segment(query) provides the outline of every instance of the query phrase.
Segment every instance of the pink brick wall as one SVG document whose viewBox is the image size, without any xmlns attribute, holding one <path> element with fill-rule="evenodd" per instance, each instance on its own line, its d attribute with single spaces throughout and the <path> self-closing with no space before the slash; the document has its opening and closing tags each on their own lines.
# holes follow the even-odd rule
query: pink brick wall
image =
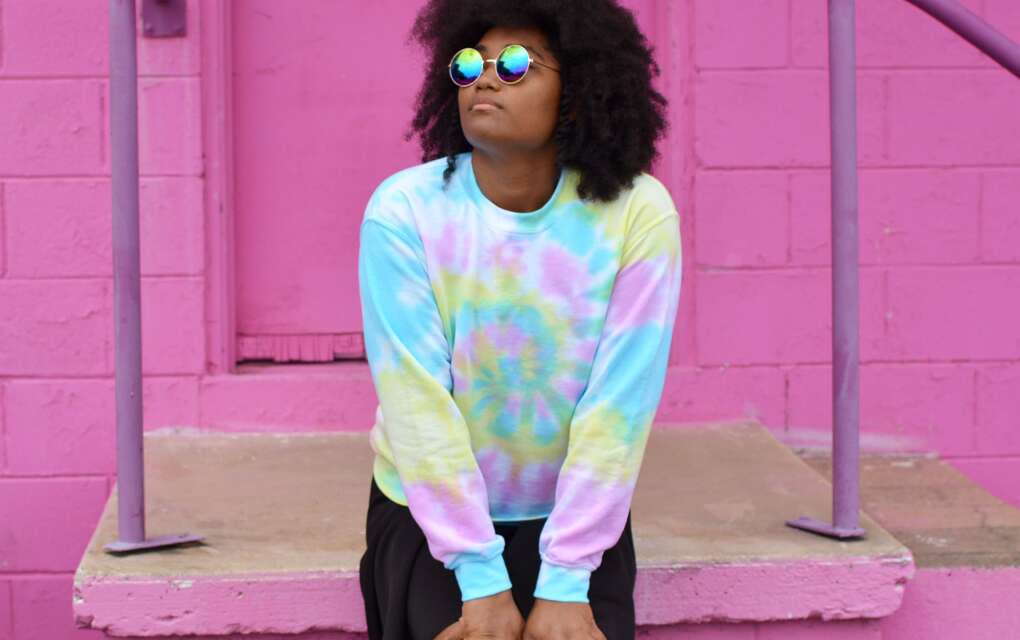
<svg viewBox="0 0 1020 640">
<path fill-rule="evenodd" d="M 862 438 L 866 449 L 937 451 L 999 495 L 1020 505 L 1020 141 L 1020 82 L 904 1 L 858 0 Z M 71 628 L 71 577 L 112 484 L 115 465 L 106 0 L 0 0 L 0 640 L 94 636 Z M 669 153 L 680 168 L 670 186 L 685 219 L 686 277 L 675 356 L 658 420 L 695 421 L 755 417 L 791 443 L 825 443 L 830 425 L 829 137 L 825 2 L 804 0 L 676 0 L 669 10 L 677 40 L 670 88 L 678 146 Z M 186 425 L 239 430 L 367 428 L 373 401 L 368 377 L 286 374 L 243 384 L 230 376 L 207 376 L 208 317 L 209 221 L 215 213 L 204 209 L 202 71 L 198 5 L 190 0 L 188 38 L 139 40 L 142 270 L 145 426 Z M 1014 0 L 968 0 L 967 5 L 1020 42 L 1020 5 Z M 648 27 L 663 0 L 632 0 Z"/>
<path fill-rule="evenodd" d="M 1020 505 L 1020 368 L 1020 118 L 1020 82 L 972 47 L 907 3 L 858 0 L 858 132 L 860 165 L 861 427 L 863 447 L 873 450 L 936 451 L 1001 497 Z M 686 282 L 693 343 L 681 360 L 685 372 L 671 377 L 660 418 L 722 418 L 726 412 L 760 418 L 789 443 L 826 444 L 831 423 L 831 304 L 826 2 L 701 0 L 689 4 L 693 21 L 692 194 L 693 233 L 685 238 L 696 263 Z M 1010 0 L 972 0 L 964 4 L 1020 42 L 1020 4 Z"/>
<path fill-rule="evenodd" d="M 100 632 L 74 629 L 71 608 L 71 580 L 113 483 L 115 468 L 113 357 L 113 309 L 109 163 L 108 2 L 103 0 L 0 0 L 0 640 L 103 638 Z M 197 378 L 204 369 L 202 165 L 198 12 L 191 2 L 188 39 L 139 39 L 140 102 L 141 238 L 145 411 L 162 423 L 186 424 L 197 421 Z"/>
</svg>

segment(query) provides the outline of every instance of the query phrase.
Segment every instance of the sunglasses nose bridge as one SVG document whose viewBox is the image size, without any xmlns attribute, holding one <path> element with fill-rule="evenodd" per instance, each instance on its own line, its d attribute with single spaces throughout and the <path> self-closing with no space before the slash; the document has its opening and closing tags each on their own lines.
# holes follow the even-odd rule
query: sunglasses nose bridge
<svg viewBox="0 0 1020 640">
<path fill-rule="evenodd" d="M 477 83 L 485 79 L 494 85 L 498 85 L 500 82 L 496 68 L 496 59 L 484 59 L 483 57 L 481 73 L 475 82 Z M 492 68 L 492 77 L 488 76 L 487 74 L 490 67 Z"/>
</svg>

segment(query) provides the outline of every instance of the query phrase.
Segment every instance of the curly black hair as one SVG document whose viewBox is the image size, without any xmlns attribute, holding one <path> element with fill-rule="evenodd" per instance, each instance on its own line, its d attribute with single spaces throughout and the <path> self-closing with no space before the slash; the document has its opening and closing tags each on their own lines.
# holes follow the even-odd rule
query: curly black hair
<svg viewBox="0 0 1020 640">
<path fill-rule="evenodd" d="M 454 52 L 479 40 L 490 27 L 535 27 L 543 32 L 560 65 L 562 88 L 558 121 L 554 135 L 557 146 L 557 167 L 577 168 L 581 176 L 576 190 L 582 199 L 612 200 L 658 157 L 656 141 L 665 134 L 667 100 L 651 86 L 652 77 L 660 74 L 652 49 L 637 26 L 632 14 L 613 0 L 430 0 L 417 15 L 408 37 L 422 46 L 430 65 L 416 99 L 416 113 L 403 139 L 419 134 L 423 163 L 446 156 L 447 166 L 443 173 L 444 185 L 455 170 L 455 155 L 472 149 L 461 128 L 456 87 L 449 79 L 447 65 Z"/>
</svg>

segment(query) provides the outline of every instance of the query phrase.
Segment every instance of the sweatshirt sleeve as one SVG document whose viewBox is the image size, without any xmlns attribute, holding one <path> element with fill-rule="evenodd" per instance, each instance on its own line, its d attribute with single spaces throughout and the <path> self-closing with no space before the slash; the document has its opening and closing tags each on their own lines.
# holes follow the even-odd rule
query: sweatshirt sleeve
<svg viewBox="0 0 1020 640">
<path fill-rule="evenodd" d="M 590 575 L 601 563 L 604 551 L 616 544 L 625 526 L 644 450 L 663 389 L 680 290 L 682 270 L 679 216 L 674 209 L 628 238 L 612 290 L 608 310 L 588 380 L 571 420 L 567 453 L 558 476 L 553 509 L 542 530 L 539 541 L 541 563 L 534 596 L 548 600 L 587 602 Z"/>
<path fill-rule="evenodd" d="M 490 514 L 486 487 L 471 446 L 467 425 L 452 396 L 451 353 L 425 265 L 424 248 L 417 233 L 376 214 L 380 200 L 373 195 L 361 226 L 358 262 L 359 283 L 366 351 L 383 419 L 383 431 L 392 448 L 395 464 L 412 516 L 424 532 L 431 555 L 454 572 L 464 601 L 490 595 L 512 588 L 503 558 L 504 538 L 496 534 Z"/>
</svg>

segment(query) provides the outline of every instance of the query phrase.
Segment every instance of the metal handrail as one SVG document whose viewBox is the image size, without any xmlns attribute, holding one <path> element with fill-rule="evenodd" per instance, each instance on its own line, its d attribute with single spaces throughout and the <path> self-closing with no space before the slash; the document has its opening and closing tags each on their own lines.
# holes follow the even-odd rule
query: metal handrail
<svg viewBox="0 0 1020 640">
<path fill-rule="evenodd" d="M 829 0 L 830 116 L 832 175 L 831 179 L 833 331 L 833 460 L 832 469 L 833 509 L 832 524 L 808 516 L 785 522 L 790 526 L 835 538 L 865 538 L 865 530 L 859 526 L 859 310 L 858 277 L 858 194 L 856 116 L 855 0 Z M 973 44 L 1020 78 L 1020 46 L 999 32 L 956 0 L 907 0 L 930 15 Z"/>
<path fill-rule="evenodd" d="M 1015 75 L 1020 79 L 1020 45 L 999 32 L 956 0 L 907 0 L 939 21 L 965 39 Z"/>
</svg>

